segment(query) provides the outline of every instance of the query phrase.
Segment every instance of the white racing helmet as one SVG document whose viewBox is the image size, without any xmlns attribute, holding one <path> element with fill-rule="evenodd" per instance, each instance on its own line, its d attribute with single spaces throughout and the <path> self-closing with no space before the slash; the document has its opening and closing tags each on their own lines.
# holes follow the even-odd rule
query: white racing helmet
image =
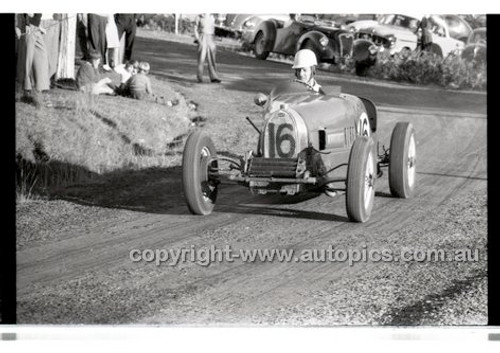
<svg viewBox="0 0 500 353">
<path fill-rule="evenodd" d="M 294 59 L 294 63 L 292 67 L 292 69 L 298 69 L 306 67 L 316 66 L 317 64 L 317 59 L 315 54 L 312 50 L 308 49 L 302 49 L 296 52 Z"/>
</svg>

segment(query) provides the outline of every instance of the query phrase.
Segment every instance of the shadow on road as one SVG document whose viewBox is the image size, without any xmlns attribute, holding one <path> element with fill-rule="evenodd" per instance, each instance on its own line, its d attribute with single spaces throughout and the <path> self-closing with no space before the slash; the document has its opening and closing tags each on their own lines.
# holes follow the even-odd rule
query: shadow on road
<svg viewBox="0 0 500 353">
<path fill-rule="evenodd" d="M 140 170 L 122 170 L 100 175 L 84 170 L 79 173 L 85 173 L 88 182 L 66 186 L 48 187 L 44 193 L 52 200 L 63 200 L 82 205 L 135 211 L 155 214 L 190 215 L 184 199 L 182 188 L 182 168 L 178 166 L 167 168 L 151 168 Z M 273 216 L 298 219 L 297 218 L 327 221 L 348 222 L 347 218 L 332 214 L 312 211 L 287 208 L 287 205 L 296 205 L 322 195 L 318 193 L 310 193 L 293 196 L 269 195 L 270 196 L 253 195 L 247 188 L 237 185 L 222 185 L 219 190 L 219 196 L 214 212 Z M 58 166 L 63 170 L 71 170 L 75 166 Z"/>
</svg>

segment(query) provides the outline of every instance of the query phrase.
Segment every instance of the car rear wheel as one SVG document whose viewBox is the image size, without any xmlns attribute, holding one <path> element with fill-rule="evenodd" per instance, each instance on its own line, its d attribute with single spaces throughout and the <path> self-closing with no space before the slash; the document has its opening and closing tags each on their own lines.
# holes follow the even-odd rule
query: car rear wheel
<svg viewBox="0 0 500 353">
<path fill-rule="evenodd" d="M 416 178 L 416 144 L 414 128 L 410 122 L 398 122 L 392 133 L 390 145 L 389 168 L 389 183 L 391 194 L 396 197 L 403 198 L 408 198 L 412 196 L 415 190 Z"/>
<path fill-rule="evenodd" d="M 346 208 L 349 219 L 356 222 L 366 222 L 370 217 L 374 202 L 375 190 L 374 186 L 376 177 L 377 170 L 373 150 L 374 140 L 367 136 L 360 136 L 355 141 L 351 149 L 348 166 L 346 190 Z"/>
<path fill-rule="evenodd" d="M 255 56 L 257 59 L 264 60 L 268 57 L 270 51 L 266 51 L 266 41 L 267 41 L 263 32 L 261 30 L 257 35 L 255 41 Z"/>
<path fill-rule="evenodd" d="M 200 131 L 196 131 L 189 136 L 184 149 L 182 166 L 183 178 L 183 189 L 186 202 L 191 213 L 199 215 L 207 215 L 211 213 L 215 205 L 218 188 L 218 181 L 211 175 L 211 171 L 217 167 L 216 152 L 214 145 L 211 139 Z"/>
</svg>

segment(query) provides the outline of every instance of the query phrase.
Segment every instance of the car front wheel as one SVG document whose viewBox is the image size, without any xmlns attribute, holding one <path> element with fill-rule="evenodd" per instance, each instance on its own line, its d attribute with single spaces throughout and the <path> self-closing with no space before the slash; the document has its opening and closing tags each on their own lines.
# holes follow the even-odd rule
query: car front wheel
<svg viewBox="0 0 500 353">
<path fill-rule="evenodd" d="M 374 186 L 376 177 L 377 170 L 373 150 L 374 140 L 367 136 L 360 136 L 355 141 L 351 149 L 348 166 L 346 189 L 346 206 L 347 214 L 350 220 L 356 222 L 366 222 L 370 217 L 374 202 L 375 190 Z"/>
<path fill-rule="evenodd" d="M 218 188 L 218 181 L 213 175 L 217 168 L 216 151 L 213 143 L 211 139 L 200 131 L 196 131 L 190 135 L 186 143 L 184 150 L 182 166 L 183 178 L 183 190 L 186 202 L 191 213 L 199 215 L 207 215 L 211 213 L 215 205 Z"/>
<path fill-rule="evenodd" d="M 410 122 L 398 122 L 395 127 L 392 133 L 390 145 L 389 168 L 389 183 L 391 194 L 396 197 L 403 198 L 408 198 L 412 196 L 415 190 L 416 178 L 416 144 L 414 128 Z"/>
</svg>

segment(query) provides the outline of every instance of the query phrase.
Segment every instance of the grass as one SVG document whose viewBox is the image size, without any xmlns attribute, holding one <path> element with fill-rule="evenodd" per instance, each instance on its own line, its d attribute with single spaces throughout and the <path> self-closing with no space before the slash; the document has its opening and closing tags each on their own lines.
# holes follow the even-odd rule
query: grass
<svg viewBox="0 0 500 353">
<path fill-rule="evenodd" d="M 167 100 L 178 100 L 179 104 L 173 107 L 153 102 L 139 101 L 118 96 L 94 96 L 76 91 L 55 88 L 49 92 L 48 99 L 53 105 L 37 107 L 20 101 L 16 101 L 16 159 L 17 169 L 16 178 L 18 202 L 24 202 L 37 196 L 49 194 L 52 187 L 62 187 L 77 183 L 85 183 L 100 175 L 114 171 L 137 170 L 154 167 L 168 167 L 179 163 L 180 157 L 173 149 L 191 127 L 190 112 L 183 98 L 169 87 L 167 82 L 151 77 L 152 86 L 155 93 Z"/>
</svg>

